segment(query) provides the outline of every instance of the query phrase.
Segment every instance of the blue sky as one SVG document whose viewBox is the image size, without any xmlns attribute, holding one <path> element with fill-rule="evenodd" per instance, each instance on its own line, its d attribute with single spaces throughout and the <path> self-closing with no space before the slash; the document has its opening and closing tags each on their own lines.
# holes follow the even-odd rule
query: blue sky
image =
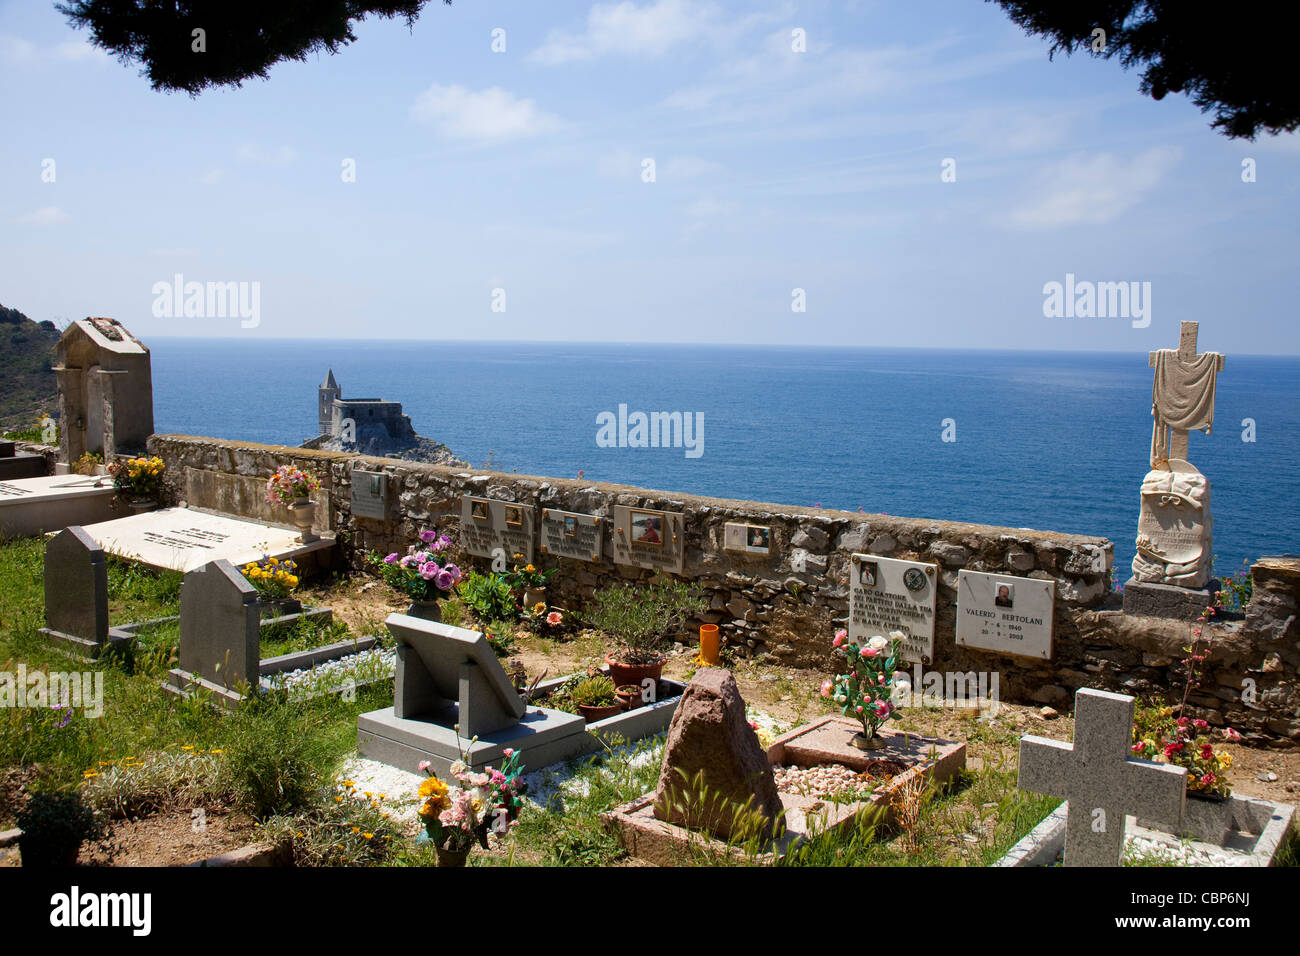
<svg viewBox="0 0 1300 956">
<path fill-rule="evenodd" d="M 1025 36 L 996 5 L 969 0 L 906 3 L 664 0 L 430 3 L 411 32 L 399 21 L 365 21 L 344 53 L 274 67 L 270 80 L 191 97 L 153 92 L 138 72 L 95 51 L 45 1 L 0 4 L 0 182 L 0 301 L 41 320 L 114 315 L 140 336 L 322 337 L 784 343 L 971 348 L 1138 350 L 1176 346 L 1179 320 L 1200 320 L 1203 350 L 1300 353 L 1294 305 L 1300 137 L 1228 141 L 1181 95 L 1157 103 L 1137 93 L 1138 75 L 1085 55 L 1048 62 L 1046 42 Z M 1043 285 L 1070 274 L 1087 281 L 1151 282 L 1151 325 L 1137 329 L 1125 318 L 1045 318 Z M 259 283 L 260 311 L 255 328 L 234 317 L 156 317 L 154 285 L 180 273 L 186 281 Z M 1257 181 L 1242 182 L 1243 159 L 1255 159 Z M 792 311 L 793 289 L 804 289 L 806 312 Z M 956 182 L 940 180 L 946 158 L 955 160 Z M 505 53 L 491 50 L 496 28 L 505 30 Z M 55 182 L 41 181 L 46 159 L 55 160 Z M 492 310 L 495 289 L 505 289 L 505 312 Z M 655 182 L 643 182 L 644 160 L 655 160 Z M 344 161 L 355 160 L 355 182 L 342 181 Z M 792 50 L 795 29 L 805 31 L 806 51 Z"/>
</svg>

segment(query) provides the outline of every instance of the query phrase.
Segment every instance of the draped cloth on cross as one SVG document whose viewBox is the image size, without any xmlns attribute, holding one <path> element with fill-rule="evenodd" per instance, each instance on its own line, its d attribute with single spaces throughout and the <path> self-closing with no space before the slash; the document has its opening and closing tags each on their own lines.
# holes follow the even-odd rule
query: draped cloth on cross
<svg viewBox="0 0 1300 956">
<path fill-rule="evenodd" d="M 1202 430 L 1208 435 L 1212 430 L 1215 402 L 1217 374 L 1222 356 L 1213 352 L 1201 353 L 1189 361 L 1183 361 L 1178 350 L 1166 349 L 1155 352 L 1155 371 L 1153 383 L 1152 412 L 1154 420 L 1150 457 L 1151 468 L 1169 459 L 1169 428 L 1185 431 Z"/>
</svg>

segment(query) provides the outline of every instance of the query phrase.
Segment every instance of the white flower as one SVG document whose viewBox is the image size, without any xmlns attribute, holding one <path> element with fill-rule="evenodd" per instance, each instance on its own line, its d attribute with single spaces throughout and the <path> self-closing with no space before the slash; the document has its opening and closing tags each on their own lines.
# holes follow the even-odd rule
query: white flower
<svg viewBox="0 0 1300 956">
<path fill-rule="evenodd" d="M 906 640 L 906 634 L 900 630 L 895 630 L 890 632 L 890 638 L 901 642 Z"/>
<path fill-rule="evenodd" d="M 465 773 L 468 769 L 467 765 L 462 760 L 457 760 L 451 764 L 449 769 L 451 774 L 455 776 Z"/>
<path fill-rule="evenodd" d="M 883 651 L 888 648 L 890 642 L 884 637 L 878 635 L 870 638 L 866 646 L 876 651 Z"/>
</svg>

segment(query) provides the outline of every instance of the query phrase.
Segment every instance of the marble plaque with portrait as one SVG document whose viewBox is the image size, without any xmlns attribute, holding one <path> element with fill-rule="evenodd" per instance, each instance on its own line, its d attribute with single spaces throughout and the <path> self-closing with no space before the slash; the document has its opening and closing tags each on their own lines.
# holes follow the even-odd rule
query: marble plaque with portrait
<svg viewBox="0 0 1300 956">
<path fill-rule="evenodd" d="M 736 523 L 726 523 L 724 527 L 724 549 L 759 555 L 769 555 L 771 550 L 771 526 Z"/>
<path fill-rule="evenodd" d="M 900 656 L 907 661 L 927 662 L 933 659 L 933 652 L 938 571 L 936 565 L 913 561 L 885 558 L 870 554 L 852 554 L 849 569 L 850 616 L 848 629 L 850 638 L 859 644 L 875 635 L 887 636 L 896 629 L 906 635 Z"/>
<path fill-rule="evenodd" d="M 611 543 L 614 562 L 680 574 L 683 568 L 684 550 L 684 521 L 681 513 L 615 505 Z"/>
<path fill-rule="evenodd" d="M 505 570 L 516 562 L 531 563 L 534 558 L 535 532 L 535 506 L 465 495 L 462 499 L 462 512 L 461 521 L 462 545 L 468 554 L 494 559 L 494 570 Z"/>
<path fill-rule="evenodd" d="M 1055 582 L 1051 581 L 973 571 L 963 569 L 959 572 L 956 638 L 957 645 L 1003 654 L 1051 660 Z"/>
<path fill-rule="evenodd" d="M 606 521 L 598 516 L 546 508 L 541 511 L 541 536 L 540 553 L 592 562 L 600 562 L 603 551 L 603 532 Z"/>
</svg>

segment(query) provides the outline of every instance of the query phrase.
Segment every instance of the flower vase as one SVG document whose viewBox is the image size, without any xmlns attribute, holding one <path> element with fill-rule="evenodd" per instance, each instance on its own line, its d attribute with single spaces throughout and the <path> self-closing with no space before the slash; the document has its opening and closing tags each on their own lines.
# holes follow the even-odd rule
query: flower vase
<svg viewBox="0 0 1300 956">
<path fill-rule="evenodd" d="M 854 734 L 850 740 L 850 744 L 857 749 L 869 751 L 882 749 L 887 746 L 883 739 L 877 734 L 868 735 L 862 732 L 859 732 Z"/>
<path fill-rule="evenodd" d="M 436 850 L 438 867 L 464 867 L 471 852 L 470 848 L 454 850 L 439 846 Z"/>
<path fill-rule="evenodd" d="M 523 605 L 525 609 L 530 610 L 537 604 L 546 604 L 546 587 L 538 587 L 536 588 L 529 588 L 525 590 L 523 598 Z"/>
<path fill-rule="evenodd" d="M 310 543 L 319 540 L 319 536 L 311 531 L 315 520 L 316 504 L 309 499 L 296 499 L 289 507 L 291 512 L 292 522 L 300 531 L 298 540 L 303 543 Z"/>
<path fill-rule="evenodd" d="M 127 503 L 133 514 L 138 514 L 150 511 L 156 507 L 156 503 L 152 498 L 145 496 L 132 496 Z"/>
<path fill-rule="evenodd" d="M 441 623 L 442 618 L 439 600 L 433 600 L 415 599 L 408 608 L 407 615 Z"/>
</svg>

